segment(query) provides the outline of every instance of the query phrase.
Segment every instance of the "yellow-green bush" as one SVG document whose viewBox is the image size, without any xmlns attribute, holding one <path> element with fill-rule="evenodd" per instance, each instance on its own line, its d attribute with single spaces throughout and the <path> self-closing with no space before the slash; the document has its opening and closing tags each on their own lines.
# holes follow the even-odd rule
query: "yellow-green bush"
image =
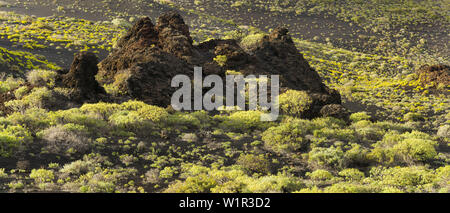
<svg viewBox="0 0 450 213">
<path fill-rule="evenodd" d="M 261 33 L 257 33 L 255 34 L 251 34 L 245 37 L 241 40 L 240 45 L 243 49 L 248 51 L 253 49 L 259 42 L 261 42 L 265 35 Z"/>
<path fill-rule="evenodd" d="M 159 122 L 163 119 L 164 119 L 168 116 L 168 112 L 163 108 L 156 106 L 151 105 L 147 105 L 137 110 L 137 114 L 142 118 L 146 120 L 149 120 L 153 122 Z"/>
<path fill-rule="evenodd" d="M 437 142 L 432 140 L 432 138 L 428 134 L 416 131 L 412 131 L 411 133 L 407 133 L 399 134 L 395 132 L 389 132 L 384 136 L 382 140 L 374 144 L 374 148 L 369 155 L 376 160 L 381 163 L 389 164 L 400 163 L 406 163 L 410 164 L 416 162 L 422 162 L 430 160 L 436 158 L 437 154 L 436 150 Z"/>
<path fill-rule="evenodd" d="M 324 168 L 338 168 L 342 167 L 343 161 L 344 153 L 340 147 L 336 147 L 332 146 L 327 148 L 321 147 L 316 147 L 311 150 L 308 154 L 308 163 L 315 167 Z"/>
<path fill-rule="evenodd" d="M 350 129 L 339 129 L 323 128 L 321 129 L 317 129 L 313 131 L 314 139 L 313 141 L 318 142 L 320 143 L 314 144 L 319 146 L 321 141 L 328 142 L 340 141 L 345 142 L 350 142 L 355 140 L 355 134 L 354 130 Z"/>
<path fill-rule="evenodd" d="M 204 111 L 198 111 L 194 112 L 190 112 L 192 113 L 184 112 L 178 112 L 169 115 L 164 119 L 165 127 L 166 128 L 187 129 L 187 128 L 202 129 L 210 127 L 212 123 L 212 119 L 208 114 L 208 112 Z"/>
<path fill-rule="evenodd" d="M 376 192 L 374 188 L 369 186 L 356 183 L 338 182 L 340 183 L 337 183 L 325 188 L 323 192 L 328 193 L 372 193 Z"/>
<path fill-rule="evenodd" d="M 359 171 L 358 169 L 352 168 L 348 168 L 343 170 L 338 173 L 340 177 L 341 176 L 343 177 L 347 180 L 354 181 L 358 181 L 362 180 L 365 176 L 363 172 Z"/>
<path fill-rule="evenodd" d="M 303 137 L 307 132 L 300 126 L 296 125 L 296 123 L 283 123 L 278 126 L 272 127 L 266 130 L 262 135 L 262 139 L 264 142 L 265 146 L 269 148 L 278 153 L 289 152 L 307 148 L 307 141 Z"/>
<path fill-rule="evenodd" d="M 135 130 L 135 129 L 140 127 L 141 123 L 145 120 L 135 111 L 129 111 L 123 110 L 117 112 L 113 114 L 109 117 L 109 122 L 118 127 L 122 128 Z"/>
<path fill-rule="evenodd" d="M 228 116 L 220 116 L 223 120 L 219 125 L 222 129 L 235 132 L 250 132 L 254 130 L 264 130 L 269 127 L 273 125 L 273 122 L 267 122 L 261 120 L 261 115 L 264 113 L 260 111 L 238 111 L 234 112 Z"/>
<path fill-rule="evenodd" d="M 19 151 L 23 151 L 24 150 L 20 150 L 33 140 L 32 135 L 23 127 L 19 125 L 15 125 L 17 126 L 0 127 L 0 157 L 11 157 L 11 156 Z"/>
<path fill-rule="evenodd" d="M 297 178 L 291 177 L 284 175 L 273 175 L 258 177 L 250 177 L 241 170 L 231 169 L 229 168 L 213 169 L 201 166 L 193 165 L 185 165 L 182 170 L 184 171 L 181 175 L 185 180 L 178 180 L 170 185 L 164 192 L 179 193 L 207 193 L 211 192 L 216 193 L 250 193 L 291 192 L 299 190 L 304 186 Z"/>
<path fill-rule="evenodd" d="M 268 160 L 266 159 L 264 155 L 245 154 L 241 154 L 239 158 L 237 160 L 237 164 L 239 165 L 245 170 L 251 173 L 260 173 L 264 174 L 268 173 L 270 168 L 270 164 Z"/>
<path fill-rule="evenodd" d="M 4 80 L 0 81 L 0 93 L 2 93 L 10 91 L 15 89 L 19 87 L 24 83 L 24 80 L 19 78 L 15 78 L 9 77 Z"/>
<path fill-rule="evenodd" d="M 50 107 L 56 105 L 57 99 L 53 96 L 53 92 L 45 87 L 42 87 L 38 88 L 34 88 L 29 94 L 22 97 L 21 99 L 17 100 L 13 100 L 5 103 L 5 106 L 10 107 L 14 110 L 22 112 L 29 108 L 35 107 L 39 108 L 43 108 Z"/>
<path fill-rule="evenodd" d="M 312 172 L 308 172 L 307 171 L 306 176 L 312 179 L 313 180 L 321 181 L 330 180 L 334 178 L 334 177 L 329 171 L 321 169 L 318 169 Z"/>
<path fill-rule="evenodd" d="M 11 114 L 7 117 L 7 119 L 11 124 L 20 125 L 26 128 L 30 131 L 35 132 L 46 128 L 50 126 L 50 122 L 51 122 L 48 116 L 48 112 L 46 110 L 38 108 L 29 108 L 31 109 L 27 109 L 24 113 L 15 112 Z"/>
<path fill-rule="evenodd" d="M 437 154 L 435 147 L 437 144 L 437 142 L 430 140 L 421 139 L 413 138 L 408 138 L 393 146 L 392 150 L 395 154 L 401 157 L 404 162 L 411 162 L 424 161 L 431 160 L 436 158 Z"/>
<path fill-rule="evenodd" d="M 303 91 L 291 90 L 289 90 L 279 96 L 279 104 L 281 111 L 285 114 L 297 117 L 305 117 L 305 111 L 309 110 L 313 101 L 311 97 L 309 96 L 307 92 Z"/>
<path fill-rule="evenodd" d="M 394 167 L 390 168 L 378 167 L 373 167 L 370 172 L 370 178 L 368 181 L 371 185 L 382 188 L 383 190 L 387 190 L 392 191 L 392 188 L 406 192 L 423 192 L 432 191 L 434 181 L 436 177 L 434 173 L 430 170 L 422 166 L 414 166 L 410 167 Z"/>
<path fill-rule="evenodd" d="M 37 182 L 39 183 L 50 182 L 54 180 L 55 176 L 53 171 L 52 170 L 40 169 L 33 169 L 30 174 L 29 177 L 33 179 Z"/>
<path fill-rule="evenodd" d="M 87 127 L 87 128 L 91 134 L 99 135 L 106 134 L 110 133 L 110 128 L 108 128 L 108 122 L 97 118 L 99 117 L 83 113 L 80 109 L 76 108 L 72 108 L 74 109 L 56 111 L 52 111 L 48 113 L 51 125 L 58 125 L 58 124 L 62 125 L 70 123 L 81 125 Z"/>
<path fill-rule="evenodd" d="M 55 86 L 55 82 L 56 80 L 57 74 L 55 71 L 49 70 L 36 69 L 27 73 L 27 79 L 30 84 L 37 87 L 47 87 L 51 88 Z"/>
<path fill-rule="evenodd" d="M 350 120 L 354 122 L 357 122 L 363 120 L 369 120 L 371 118 L 370 115 L 367 114 L 367 112 L 356 112 L 358 113 L 354 113 L 350 115 Z"/>
<path fill-rule="evenodd" d="M 112 114 L 121 109 L 121 108 L 119 104 L 111 103 L 98 102 L 100 103 L 90 104 L 85 104 L 79 108 L 81 112 L 82 111 L 84 113 L 95 115 L 99 117 L 101 119 L 108 119 Z"/>
</svg>

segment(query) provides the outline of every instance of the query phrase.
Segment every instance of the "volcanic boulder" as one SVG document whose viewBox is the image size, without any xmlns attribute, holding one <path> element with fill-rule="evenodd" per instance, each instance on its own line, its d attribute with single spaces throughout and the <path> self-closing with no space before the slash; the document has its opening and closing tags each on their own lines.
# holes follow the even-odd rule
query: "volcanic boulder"
<svg viewBox="0 0 450 213">
<path fill-rule="evenodd" d="M 417 74 L 419 75 L 419 79 L 423 86 L 431 86 L 432 88 L 445 91 L 450 85 L 450 66 L 440 64 L 442 65 L 425 65 L 421 67 L 417 70 Z"/>
<path fill-rule="evenodd" d="M 315 117 L 320 116 L 320 111 L 324 105 L 341 104 L 341 98 L 338 92 L 325 86 L 317 72 L 313 69 L 298 51 L 286 28 L 277 28 L 269 35 L 263 37 L 250 51 L 245 51 L 236 40 L 211 40 L 197 45 L 193 45 L 188 27 L 180 15 L 174 12 L 169 12 L 160 17 L 155 26 L 148 17 L 140 19 L 118 43 L 117 48 L 113 50 L 107 58 L 100 62 L 98 78 L 101 84 L 113 85 L 119 88 L 122 94 L 139 99 L 151 104 L 165 107 L 170 104 L 171 97 L 176 88 L 171 88 L 171 80 L 175 75 L 182 74 L 192 77 L 195 66 L 202 67 L 204 75 L 214 74 L 225 77 L 227 71 L 232 70 L 247 75 L 280 75 L 280 86 L 285 89 L 302 90 L 308 92 L 314 101 L 308 117 Z M 216 61 L 218 57 L 225 59 L 221 64 Z"/>
<path fill-rule="evenodd" d="M 90 52 L 81 52 L 75 55 L 72 65 L 67 73 L 63 73 L 60 77 L 60 80 L 63 87 L 70 89 L 70 99 L 73 101 L 78 102 L 93 101 L 98 100 L 100 94 L 105 94 L 104 88 L 100 86 L 96 80 L 95 77 L 98 72 L 98 59 L 96 55 Z"/>
</svg>

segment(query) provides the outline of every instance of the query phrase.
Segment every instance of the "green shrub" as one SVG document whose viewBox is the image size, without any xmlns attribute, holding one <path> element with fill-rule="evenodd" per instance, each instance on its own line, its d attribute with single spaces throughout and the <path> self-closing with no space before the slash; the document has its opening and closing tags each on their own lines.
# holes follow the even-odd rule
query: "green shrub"
<svg viewBox="0 0 450 213">
<path fill-rule="evenodd" d="M 401 133 L 408 131 L 412 131 L 410 130 L 412 129 L 403 124 L 399 123 L 394 123 L 387 121 L 383 121 L 381 122 L 376 122 L 374 125 L 386 131 L 393 130 L 394 130 Z"/>
<path fill-rule="evenodd" d="M 35 182 L 40 183 L 51 182 L 54 180 L 55 176 L 53 171 L 52 170 L 40 169 L 33 169 L 30 174 L 29 177 L 35 180 Z"/>
<path fill-rule="evenodd" d="M 348 168 L 350 169 L 345 169 L 339 172 L 338 174 L 343 177 L 347 180 L 354 181 L 358 181 L 362 180 L 365 176 L 363 172 L 362 172 L 357 169 L 353 168 Z"/>
<path fill-rule="evenodd" d="M 212 177 L 207 174 L 199 174 L 199 175 L 187 177 L 184 181 L 179 181 L 179 180 L 169 186 L 165 191 L 165 192 L 170 193 L 206 193 L 211 192 L 211 189 L 215 187 L 217 184 L 216 180 Z"/>
<path fill-rule="evenodd" d="M 264 142 L 265 146 L 269 148 L 278 153 L 289 152 L 295 151 L 301 149 L 307 149 L 307 141 L 303 137 L 307 132 L 295 123 L 283 123 L 278 126 L 269 128 L 264 132 L 262 134 L 262 139 Z"/>
<path fill-rule="evenodd" d="M 241 154 L 239 158 L 237 160 L 237 164 L 241 166 L 242 168 L 248 172 L 253 173 L 259 173 L 264 174 L 268 173 L 270 168 L 270 164 L 268 160 L 266 159 L 264 155 L 245 154 Z"/>
<path fill-rule="evenodd" d="M 358 113 L 354 113 L 350 115 L 350 120 L 354 122 L 357 122 L 363 120 L 369 120 L 371 119 L 370 115 L 367 114 L 367 112 L 356 112 Z"/>
<path fill-rule="evenodd" d="M 355 132 L 351 129 L 341 129 L 321 128 L 323 129 L 318 129 L 313 131 L 313 136 L 314 134 L 315 139 L 323 139 L 321 140 L 315 140 L 318 141 L 324 141 L 329 142 L 340 141 L 347 142 L 354 141 L 355 139 Z"/>
<path fill-rule="evenodd" d="M 27 73 L 27 79 L 30 84 L 37 87 L 45 87 L 54 88 L 57 75 L 58 74 L 54 71 L 48 70 L 35 69 L 37 70 L 33 70 Z"/>
<path fill-rule="evenodd" d="M 48 113 L 52 125 L 56 126 L 57 124 L 64 125 L 70 123 L 79 125 L 84 126 L 88 129 L 90 134 L 97 135 L 105 135 L 110 133 L 110 129 L 107 122 L 103 120 L 98 119 L 97 116 L 93 116 L 88 114 L 83 113 L 80 109 L 76 108 L 72 108 L 74 109 L 56 111 L 52 111 Z"/>
<path fill-rule="evenodd" d="M 245 186 L 243 190 L 244 193 L 278 193 L 293 192 L 299 190 L 304 187 L 304 184 L 296 178 L 280 174 L 279 175 L 275 175 L 263 176 L 259 178 L 249 178 L 243 179 Z"/>
<path fill-rule="evenodd" d="M 168 112 L 164 109 L 160 107 L 149 105 L 147 105 L 137 110 L 138 115 L 142 118 L 146 120 L 149 120 L 153 122 L 159 122 L 163 119 L 164 119 L 168 116 Z"/>
<path fill-rule="evenodd" d="M 18 88 L 14 91 L 14 95 L 16 99 L 20 99 L 29 92 L 29 88 L 27 86 L 23 86 Z"/>
<path fill-rule="evenodd" d="M 14 110 L 17 111 L 24 112 L 26 109 L 35 107 L 38 108 L 47 108 L 55 106 L 57 103 L 57 99 L 53 96 L 53 92 L 45 87 L 41 87 L 39 88 L 34 88 L 31 92 L 31 93 L 25 96 L 18 100 L 13 100 L 5 103 L 5 106 L 10 107 Z"/>
<path fill-rule="evenodd" d="M 31 109 L 27 109 L 24 113 L 15 112 L 8 116 L 7 119 L 11 124 L 20 125 L 24 127 L 33 132 L 38 132 L 36 131 L 42 130 L 50 126 L 50 122 L 51 122 L 48 116 L 48 114 L 46 110 L 38 108 L 29 108 Z"/>
<path fill-rule="evenodd" d="M 371 163 L 371 160 L 368 155 L 369 153 L 369 149 L 363 147 L 359 144 L 351 143 L 351 148 L 346 151 L 344 155 L 344 165 L 347 166 L 365 166 Z"/>
<path fill-rule="evenodd" d="M 50 153 L 54 154 L 67 155 L 78 154 L 82 154 L 86 153 L 89 149 L 91 145 L 91 140 L 82 133 L 76 130 L 70 130 L 66 127 L 62 126 L 53 126 L 41 132 L 39 135 L 43 140 L 45 145 L 44 150 Z"/>
<path fill-rule="evenodd" d="M 3 93 L 14 90 L 22 85 L 23 85 L 24 82 L 23 79 L 17 78 L 8 77 L 6 80 L 2 81 L 0 81 L 0 93 Z"/>
<path fill-rule="evenodd" d="M 143 119 L 136 111 L 130 111 L 122 110 L 124 111 L 119 111 L 113 114 L 109 117 L 109 122 L 118 127 L 133 130 L 139 128 L 144 120 Z"/>
<path fill-rule="evenodd" d="M 329 167 L 334 168 L 339 168 L 342 166 L 344 153 L 340 147 L 336 147 L 332 146 L 327 148 L 320 147 L 316 147 L 311 150 L 308 154 L 308 162 L 314 166 L 319 167 L 325 168 Z"/>
<path fill-rule="evenodd" d="M 118 27 L 131 28 L 132 26 L 132 24 L 126 20 L 122 18 L 116 18 L 111 21 L 111 22 L 114 26 Z"/>
<path fill-rule="evenodd" d="M 334 185 L 325 188 L 324 191 L 326 193 L 372 193 L 376 192 L 374 188 L 369 186 L 359 184 L 355 183 L 339 182 L 341 183 L 332 184 Z"/>
<path fill-rule="evenodd" d="M 448 139 L 450 138 L 450 125 L 443 125 L 438 128 L 437 136 L 438 136 L 445 139 L 445 138 Z"/>
<path fill-rule="evenodd" d="M 407 163 L 422 162 L 434 159 L 437 155 L 435 147 L 438 143 L 431 138 L 428 134 L 416 131 L 412 131 L 411 133 L 407 133 L 399 134 L 395 132 L 388 132 L 381 141 L 374 144 L 374 149 L 371 151 L 370 156 L 379 162 L 387 164 L 402 163 Z"/>
<path fill-rule="evenodd" d="M 306 176 L 314 180 L 320 181 L 324 181 L 333 179 L 334 177 L 329 171 L 321 169 L 318 169 L 312 172 L 308 172 L 307 171 Z"/>
<path fill-rule="evenodd" d="M 261 33 L 256 33 L 258 34 L 251 34 L 245 37 L 241 40 L 240 45 L 243 49 L 247 51 L 251 51 L 254 47 L 255 48 L 257 44 L 261 42 L 265 35 Z"/>
<path fill-rule="evenodd" d="M 431 160 L 437 157 L 437 153 L 435 147 L 437 144 L 437 142 L 430 140 L 419 139 L 413 138 L 408 138 L 393 146 L 392 150 L 395 154 L 401 156 L 404 162 L 415 162 L 422 161 L 420 162 Z"/>
<path fill-rule="evenodd" d="M 14 154 L 17 154 L 18 151 L 24 151 L 23 149 L 27 144 L 31 142 L 33 138 L 32 137 L 30 133 L 23 127 L 19 125 L 15 125 L 17 126 L 0 127 L 0 157 L 10 157 Z"/>
<path fill-rule="evenodd" d="M 59 172 L 68 176 L 69 175 L 80 175 L 85 174 L 90 171 L 94 171 L 95 168 L 101 165 L 95 163 L 91 161 L 81 160 L 77 160 L 63 166 L 63 167 Z"/>
<path fill-rule="evenodd" d="M 159 177 L 162 178 L 171 178 L 176 174 L 178 173 L 178 169 L 175 167 L 166 167 L 160 171 Z"/>
<path fill-rule="evenodd" d="M 332 117 L 322 117 L 320 118 L 316 118 L 312 120 L 312 124 L 314 127 L 314 129 L 320 129 L 327 128 L 338 129 L 343 128 L 346 126 L 346 122 L 340 119 L 339 119 Z"/>
<path fill-rule="evenodd" d="M 393 167 L 391 168 L 375 167 L 371 169 L 370 174 L 371 184 L 378 187 L 390 189 L 394 188 L 406 192 L 426 192 L 435 179 L 435 175 L 428 169 L 424 167 L 413 166 L 411 167 Z"/>
<path fill-rule="evenodd" d="M 0 168 L 0 178 L 7 178 L 8 176 L 8 174 L 6 173 L 4 168 Z"/>
<path fill-rule="evenodd" d="M 362 138 L 364 140 L 374 142 L 381 139 L 385 133 L 385 130 L 374 124 L 370 121 L 366 120 L 362 120 L 355 122 L 351 125 L 355 130 L 358 136 Z"/>
<path fill-rule="evenodd" d="M 222 67 L 226 65 L 227 61 L 228 60 L 226 55 L 218 55 L 213 59 L 218 65 L 222 66 Z"/>
<path fill-rule="evenodd" d="M 113 113 L 117 112 L 121 108 L 119 104 L 110 103 L 98 102 L 100 103 L 90 104 L 85 104 L 79 108 L 81 112 L 94 115 L 101 119 L 105 120 L 109 118 Z"/>
<path fill-rule="evenodd" d="M 279 96 L 279 105 L 282 112 L 288 115 L 299 117 L 304 117 L 308 116 L 304 113 L 311 108 L 312 100 L 306 91 L 289 90 Z"/>
<path fill-rule="evenodd" d="M 236 132 L 250 132 L 256 130 L 264 130 L 273 125 L 273 122 L 269 122 L 261 121 L 261 115 L 264 113 L 260 111 L 236 111 L 238 112 L 233 112 L 231 115 L 223 117 L 222 115 L 223 120 L 219 125 L 219 127 L 225 130 Z"/>
<path fill-rule="evenodd" d="M 423 121 L 424 119 L 423 115 L 419 113 L 416 113 L 410 112 L 406 114 L 405 114 L 403 118 L 406 121 Z"/>
<path fill-rule="evenodd" d="M 212 169 L 201 166 L 191 165 L 187 165 L 183 167 L 184 173 L 180 176 L 184 177 L 184 181 L 178 180 L 170 185 L 164 192 L 177 193 L 199 193 L 203 192 L 226 193 L 238 193 L 236 192 L 250 193 L 291 192 L 299 190 L 304 186 L 297 178 L 289 177 L 285 175 L 277 175 L 263 176 L 258 178 L 256 177 L 249 177 L 241 170 L 227 168 L 217 169 Z"/>
</svg>

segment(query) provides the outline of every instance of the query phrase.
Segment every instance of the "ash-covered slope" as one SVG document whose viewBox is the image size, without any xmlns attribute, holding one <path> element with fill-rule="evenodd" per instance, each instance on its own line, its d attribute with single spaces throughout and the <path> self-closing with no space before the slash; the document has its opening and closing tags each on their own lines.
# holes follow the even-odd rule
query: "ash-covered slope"
<svg viewBox="0 0 450 213">
<path fill-rule="evenodd" d="M 203 75 L 216 74 L 224 77 L 227 70 L 234 70 L 245 75 L 280 74 L 280 86 L 284 88 L 307 91 L 314 101 L 308 117 L 315 117 L 325 113 L 320 110 L 326 105 L 342 103 L 339 93 L 325 86 L 317 72 L 312 68 L 295 47 L 287 29 L 281 28 L 276 29 L 269 35 L 260 40 L 256 45 L 246 52 L 235 40 L 211 40 L 195 46 L 189 32 L 189 28 L 179 14 L 171 12 L 160 16 L 155 26 L 148 17 L 140 19 L 118 43 L 117 48 L 105 59 L 99 63 L 99 73 L 97 77 L 101 84 L 112 85 L 118 88 L 121 94 L 142 100 L 150 104 L 161 106 L 166 106 L 170 104 L 171 96 L 176 88 L 171 88 L 171 79 L 178 74 L 193 76 L 193 66 L 203 67 Z M 213 59 L 220 55 L 227 60 L 220 64 Z"/>
</svg>

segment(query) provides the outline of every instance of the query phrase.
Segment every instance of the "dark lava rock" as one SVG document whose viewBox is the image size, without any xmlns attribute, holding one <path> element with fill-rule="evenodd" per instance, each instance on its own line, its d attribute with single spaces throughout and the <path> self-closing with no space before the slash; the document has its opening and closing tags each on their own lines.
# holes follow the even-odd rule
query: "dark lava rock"
<svg viewBox="0 0 450 213">
<path fill-rule="evenodd" d="M 417 72 L 418 73 L 420 82 L 425 86 L 426 85 L 432 85 L 432 88 L 436 89 L 440 89 L 445 91 L 450 85 L 450 66 L 440 64 L 442 65 L 425 65 L 418 69 Z"/>
<path fill-rule="evenodd" d="M 160 16 L 155 26 L 149 18 L 143 18 L 137 21 L 125 36 L 119 40 L 117 47 L 107 58 L 100 62 L 98 78 L 101 84 L 112 84 L 118 86 L 123 95 L 142 100 L 147 103 L 164 107 L 170 105 L 171 96 L 176 89 L 171 87 L 171 80 L 175 75 L 184 74 L 193 77 L 194 66 L 203 67 L 203 75 L 215 74 L 224 77 L 227 70 L 233 70 L 246 75 L 280 75 L 280 87 L 307 91 L 313 99 L 312 117 L 320 116 L 320 111 L 324 105 L 341 104 L 341 98 L 338 92 L 325 86 L 317 72 L 313 69 L 299 52 L 285 28 L 278 28 L 262 39 L 248 52 L 241 48 L 236 40 L 211 40 L 194 46 L 189 32 L 189 28 L 180 15 L 174 12 L 170 12 Z M 226 56 L 226 63 L 218 64 L 214 59 L 219 55 Z"/>
<path fill-rule="evenodd" d="M 83 102 L 87 100 L 96 100 L 99 98 L 99 94 L 105 94 L 105 90 L 98 83 L 95 78 L 95 76 L 98 72 L 98 59 L 96 55 L 90 52 L 80 52 L 75 56 L 72 64 L 68 72 L 60 76 L 63 87 L 71 89 L 70 100 L 77 102 Z"/>
</svg>

